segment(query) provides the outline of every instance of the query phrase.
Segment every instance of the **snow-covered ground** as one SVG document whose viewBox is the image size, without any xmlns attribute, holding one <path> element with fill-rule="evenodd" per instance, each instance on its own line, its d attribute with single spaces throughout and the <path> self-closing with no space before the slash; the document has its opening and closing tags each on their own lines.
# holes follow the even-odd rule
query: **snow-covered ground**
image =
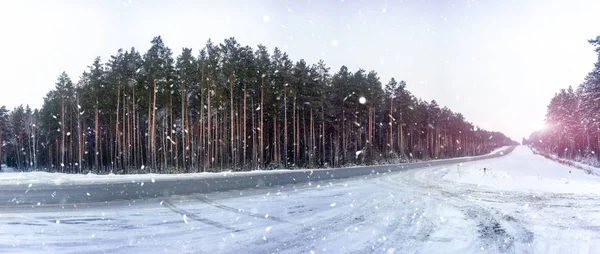
<svg viewBox="0 0 600 254">
<path fill-rule="evenodd" d="M 481 161 L 472 162 L 452 168 L 442 168 L 437 171 L 438 174 L 443 175 L 443 179 L 458 182 L 489 186 L 499 190 L 504 190 L 540 192 L 579 193 L 600 194 L 600 177 L 586 173 L 582 170 L 557 163 L 547 159 L 539 155 L 534 155 L 532 151 L 526 147 L 517 147 L 508 157 Z"/>
<path fill-rule="evenodd" d="M 578 158 L 575 160 L 571 160 L 563 158 L 560 157 L 554 154 L 550 154 L 542 152 L 538 150 L 536 152 L 541 154 L 546 157 L 566 165 L 571 165 L 582 170 L 586 171 L 586 173 L 594 174 L 598 176 L 600 176 L 600 168 L 591 165 L 598 165 L 598 163 L 595 158 Z"/>
<path fill-rule="evenodd" d="M 501 158 L 465 163 L 460 166 L 435 167 L 411 170 L 396 173 L 333 181 L 324 181 L 257 189 L 138 201 L 96 204 L 86 208 L 70 206 L 41 206 L 34 209 L 0 208 L 0 253 L 23 252 L 77 253 L 87 252 L 128 253 L 355 253 L 592 253 L 600 251 L 600 197 L 592 186 L 600 182 L 600 178 L 573 171 L 569 177 L 569 168 L 533 154 L 525 147 L 518 147 L 510 154 Z M 491 169 L 483 175 L 482 166 Z"/>
<path fill-rule="evenodd" d="M 10 174 L 0 174 L 0 185 L 27 185 L 31 184 L 35 185 L 40 184 L 63 185 L 79 185 L 84 184 L 107 183 L 138 182 L 144 182 L 170 180 L 193 179 L 200 179 L 210 177 L 227 177 L 239 175 L 276 174 L 285 174 L 286 172 L 299 171 L 298 169 L 258 170 L 246 172 L 233 172 L 229 171 L 216 173 L 211 173 L 207 172 L 203 173 L 175 174 L 122 174 L 118 175 L 112 174 L 101 175 L 89 173 L 90 174 L 76 174 L 54 173 L 41 171 L 21 172 L 17 172 L 12 169 L 4 166 L 1 173 L 12 173 Z M 488 154 L 493 154 L 507 149 L 508 145 L 494 150 Z M 306 171 L 327 170 L 325 169 L 310 169 Z M 437 160 L 435 161 L 453 160 L 457 158 Z"/>
<path fill-rule="evenodd" d="M 7 165 L 4 164 L 0 165 L 0 169 L 1 167 L 0 173 L 14 173 L 14 169 L 11 168 L 6 166 Z"/>
</svg>

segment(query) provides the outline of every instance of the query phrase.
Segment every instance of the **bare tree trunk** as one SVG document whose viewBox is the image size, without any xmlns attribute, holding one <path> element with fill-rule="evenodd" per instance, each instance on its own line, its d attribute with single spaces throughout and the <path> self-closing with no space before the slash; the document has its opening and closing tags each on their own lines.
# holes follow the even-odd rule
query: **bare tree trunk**
<svg viewBox="0 0 600 254">
<path fill-rule="evenodd" d="M 170 136 L 170 133 L 167 131 L 171 128 L 169 127 L 173 124 L 169 121 L 169 110 L 173 110 L 172 109 L 167 108 L 165 111 L 164 123 L 163 132 L 162 138 L 163 142 L 162 146 L 163 154 L 163 165 L 160 167 L 163 169 L 167 169 L 168 165 L 167 160 L 167 143 L 168 141 L 172 148 L 173 141 L 166 138 Z"/>
<path fill-rule="evenodd" d="M 214 134 L 215 138 L 213 139 L 215 143 L 214 146 L 213 158 L 211 159 L 215 160 L 215 165 L 214 167 L 216 168 L 217 163 L 219 160 L 219 155 L 223 156 L 220 152 L 222 145 L 221 147 L 222 142 L 219 141 L 219 127 L 220 129 L 219 120 L 219 110 L 218 107 L 215 111 L 215 132 Z"/>
<path fill-rule="evenodd" d="M 325 162 L 325 130 L 324 111 L 324 106 L 322 101 L 321 104 L 321 143 L 322 141 L 321 148 L 321 166 L 324 166 Z"/>
<path fill-rule="evenodd" d="M 294 109 L 296 112 L 295 118 L 296 132 L 296 156 L 297 160 L 300 160 L 301 156 L 300 158 L 300 129 L 301 131 L 300 124 L 300 119 L 299 121 L 300 115 L 300 108 L 297 108 L 295 105 Z M 303 161 L 296 161 L 297 167 L 299 163 L 303 163 Z M 294 99 L 296 102 L 296 97 Z"/>
<path fill-rule="evenodd" d="M 256 138 L 256 134 L 255 115 L 254 110 L 251 110 L 252 131 L 252 162 L 251 168 L 255 169 L 257 164 L 258 158 L 257 159 L 258 154 L 257 151 Z M 255 106 L 253 97 L 252 99 L 251 97 L 251 109 Z"/>
<path fill-rule="evenodd" d="M 287 85 L 288 84 L 284 83 L 284 145 L 283 147 L 284 151 L 283 155 L 284 163 L 284 168 L 288 168 L 288 155 L 287 151 L 288 145 L 288 138 L 287 119 Z"/>
<path fill-rule="evenodd" d="M 298 153 L 296 148 L 296 144 L 299 142 L 296 139 L 296 130 L 297 132 L 296 125 L 296 98 L 295 96 L 293 100 L 292 115 L 292 120 L 293 138 L 293 142 L 292 144 L 294 153 L 293 155 L 293 159 L 292 161 L 293 165 L 297 166 L 298 164 Z"/>
<path fill-rule="evenodd" d="M 60 151 L 61 157 L 61 172 L 64 172 L 65 154 L 65 134 L 66 130 L 65 117 L 65 113 L 64 98 L 62 98 L 61 101 L 61 147 Z"/>
<path fill-rule="evenodd" d="M 127 109 L 126 96 L 125 90 L 124 88 L 123 96 L 122 117 L 122 131 L 119 136 L 121 140 L 122 138 L 121 145 L 121 152 L 120 157 L 122 158 L 121 161 L 121 167 L 124 171 L 127 165 L 127 152 L 128 146 L 127 148 L 126 139 L 127 135 L 126 128 L 127 123 L 125 113 L 126 107 Z"/>
<path fill-rule="evenodd" d="M 230 134 L 231 154 L 231 158 L 233 165 L 234 170 L 236 166 L 235 150 L 234 147 L 234 113 L 233 92 L 233 78 L 234 80 L 233 74 L 230 78 L 230 128 Z"/>
<path fill-rule="evenodd" d="M 95 147 L 94 151 L 95 155 L 95 170 L 99 171 L 99 141 L 100 143 L 99 134 L 99 115 L 98 104 L 98 100 L 96 100 L 95 109 L 95 133 L 94 131 L 95 137 Z"/>
<path fill-rule="evenodd" d="M 372 159 L 372 155 L 373 151 L 372 146 L 373 148 L 372 141 L 372 130 L 373 132 L 372 125 L 373 121 L 372 119 L 373 115 L 373 111 L 372 107 L 369 107 L 368 112 L 368 118 L 369 118 L 368 122 L 367 139 L 366 137 L 367 143 L 366 142 L 367 152 L 367 159 L 370 160 Z"/>
<path fill-rule="evenodd" d="M 260 152 L 259 165 L 264 165 L 264 137 L 263 133 L 264 129 L 264 119 L 263 110 L 264 104 L 264 77 L 261 77 L 261 92 L 260 113 L 260 117 L 259 130 L 260 134 L 259 138 L 260 148 Z M 260 169 L 263 166 L 259 166 Z"/>
<path fill-rule="evenodd" d="M 137 118 L 135 94 L 135 89 L 132 88 L 132 102 L 131 115 L 132 113 L 131 120 L 131 124 L 132 144 L 133 148 L 132 153 L 132 163 L 134 168 L 140 167 L 139 166 L 138 156 L 137 152 L 138 150 L 137 141 L 137 133 L 139 132 L 139 128 L 137 124 Z"/>
<path fill-rule="evenodd" d="M 190 160 L 184 165 L 186 168 L 186 172 L 189 172 L 189 168 L 188 165 L 190 164 L 191 160 L 192 157 L 189 155 L 193 155 L 195 153 L 189 153 L 190 147 L 190 136 L 191 138 L 190 132 L 194 131 L 190 129 L 189 124 L 190 121 L 189 108 L 187 96 L 187 88 L 184 94 L 185 100 L 185 108 L 184 106 L 185 112 L 185 127 L 183 131 L 186 135 L 185 136 L 185 145 L 184 149 L 186 153 L 186 156 L 184 156 L 184 160 Z"/>
<path fill-rule="evenodd" d="M 401 155 L 404 156 L 404 151 L 403 128 L 402 124 L 403 125 L 402 121 L 401 121 L 398 123 L 399 129 L 398 133 L 400 141 L 399 142 L 399 150 Z"/>
<path fill-rule="evenodd" d="M 345 161 L 346 157 L 345 159 L 347 148 L 346 143 L 345 126 L 345 111 L 346 110 L 342 109 L 342 142 L 341 140 L 342 146 L 342 156 Z M 342 106 L 343 108 L 343 105 Z"/>
<path fill-rule="evenodd" d="M 279 160 L 278 147 L 277 126 L 277 117 L 273 117 L 273 133 L 274 131 L 273 138 L 273 144 L 274 148 L 273 160 L 276 164 Z"/>
<path fill-rule="evenodd" d="M 389 150 L 390 152 L 394 152 L 394 148 L 393 129 L 394 129 L 393 124 L 394 120 L 393 115 L 393 98 L 390 98 L 390 105 L 389 126 L 390 130 L 389 135 L 390 135 L 389 140 Z M 400 135 L 399 133 L 398 135 Z"/>
<path fill-rule="evenodd" d="M 212 159 L 211 152 L 212 154 L 211 144 L 212 138 L 211 131 L 212 127 L 211 122 L 212 115 L 211 114 L 211 89 L 210 91 L 211 86 L 209 85 L 208 84 L 207 101 L 208 106 L 207 109 L 207 125 L 208 129 L 207 130 L 207 138 L 208 136 L 207 143 L 207 152 L 208 150 L 207 156 L 205 161 L 208 163 L 208 168 L 212 167 Z"/>
<path fill-rule="evenodd" d="M 310 156 L 309 152 L 308 152 L 310 148 L 309 139 L 307 132 L 306 121 L 305 116 L 306 114 L 304 106 L 302 107 L 303 111 L 302 116 L 302 120 L 303 124 L 302 125 L 304 142 L 304 146 L 305 150 L 302 158 L 303 160 L 304 161 L 309 162 L 310 160 Z"/>
<path fill-rule="evenodd" d="M 309 137 L 310 141 L 309 144 L 310 146 L 308 150 L 309 152 L 309 162 L 312 168 L 315 165 L 314 160 L 315 156 L 314 152 L 315 140 L 314 135 L 315 137 L 314 128 L 314 121 L 312 104 L 309 104 L 310 110 L 310 133 Z"/>
<path fill-rule="evenodd" d="M 145 136 L 147 141 L 146 146 L 147 146 L 146 153 L 146 166 L 150 167 L 150 172 L 151 174 L 153 169 L 154 171 L 155 169 L 151 167 L 153 166 L 151 162 L 152 154 L 152 144 L 151 140 L 152 132 L 151 134 L 152 128 L 151 129 L 152 121 L 152 93 L 154 93 L 154 87 L 153 90 L 148 90 L 148 102 L 147 127 Z"/>
<path fill-rule="evenodd" d="M 120 81 L 118 81 L 117 101 L 116 112 L 116 118 L 115 133 L 115 137 L 117 142 L 115 152 L 116 150 L 115 156 L 116 154 L 116 166 L 118 169 L 119 165 L 120 159 L 120 155 L 121 149 L 120 151 L 121 143 L 121 139 L 119 134 L 120 130 L 119 127 L 119 123 L 120 119 L 119 118 L 120 98 Z"/>
<path fill-rule="evenodd" d="M 244 81 L 244 90 L 243 109 L 243 122 L 242 120 L 243 126 L 243 136 L 242 134 L 243 142 L 243 151 L 242 164 L 242 168 L 246 168 L 246 162 L 247 142 L 247 123 L 246 125 L 247 110 L 246 106 L 247 94 L 246 87 L 247 89 L 247 83 L 248 82 Z"/>
<path fill-rule="evenodd" d="M 183 80 L 181 90 L 181 129 L 182 127 L 181 137 L 183 142 L 185 139 L 185 134 L 186 136 L 185 129 L 186 126 L 185 121 L 186 116 L 185 113 L 185 106 L 186 102 L 185 102 L 187 95 L 186 97 L 185 86 L 185 80 Z M 183 163 L 182 165 L 184 169 L 187 169 L 186 164 L 186 153 L 185 144 L 183 144 L 182 155 Z M 178 159 L 176 156 L 176 161 L 178 161 Z"/>
<path fill-rule="evenodd" d="M 81 122 L 79 110 L 78 110 L 76 115 L 77 120 L 78 144 L 78 152 L 77 150 L 78 159 L 79 173 L 83 172 L 82 171 L 82 153 L 83 149 L 82 142 L 82 126 L 81 128 L 82 123 Z M 77 108 L 79 108 L 79 98 L 78 94 L 76 94 Z"/>
<path fill-rule="evenodd" d="M 156 94 L 157 92 L 156 79 L 154 79 L 153 94 L 152 121 L 151 128 L 152 126 L 151 137 L 151 145 L 152 149 L 151 154 L 152 154 L 151 158 L 152 162 L 152 167 L 156 169 L 156 138 L 155 140 L 156 134 Z"/>
</svg>

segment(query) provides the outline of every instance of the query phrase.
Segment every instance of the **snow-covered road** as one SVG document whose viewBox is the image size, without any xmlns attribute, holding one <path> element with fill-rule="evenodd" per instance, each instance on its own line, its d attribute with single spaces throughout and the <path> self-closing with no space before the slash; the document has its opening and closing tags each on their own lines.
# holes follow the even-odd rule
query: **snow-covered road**
<svg viewBox="0 0 600 254">
<path fill-rule="evenodd" d="M 536 156 L 527 147 L 517 147 L 511 154 L 498 158 L 455 165 L 410 170 L 402 172 L 342 180 L 324 181 L 257 189 L 115 203 L 93 204 L 85 208 L 55 205 L 23 210 L 10 209 L 0 213 L 0 252 L 107 253 L 332 253 L 499 253 L 579 253 L 598 252 L 600 247 L 599 178 Z"/>
</svg>

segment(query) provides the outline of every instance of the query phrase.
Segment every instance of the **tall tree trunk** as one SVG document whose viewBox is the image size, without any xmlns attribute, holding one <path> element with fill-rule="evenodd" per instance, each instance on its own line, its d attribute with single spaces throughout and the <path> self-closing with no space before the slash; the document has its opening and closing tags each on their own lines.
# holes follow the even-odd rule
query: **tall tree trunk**
<svg viewBox="0 0 600 254">
<path fill-rule="evenodd" d="M 190 127 L 190 116 L 188 110 L 189 110 L 188 95 L 187 88 L 184 94 L 185 100 L 184 108 L 185 110 L 184 116 L 185 114 L 185 123 L 183 132 L 185 132 L 185 145 L 184 149 L 186 153 L 186 156 L 184 156 L 184 160 L 189 161 L 184 165 L 186 168 L 186 172 L 189 172 L 189 167 L 188 165 L 192 162 L 191 155 L 194 155 L 193 151 L 190 153 L 189 151 L 191 146 L 190 145 L 190 138 L 193 131 Z"/>
<path fill-rule="evenodd" d="M 310 138 L 309 144 L 310 146 L 308 150 L 309 152 L 309 162 L 311 167 L 313 167 L 315 164 L 314 160 L 315 156 L 315 148 L 314 150 L 315 144 L 315 139 L 314 124 L 313 109 L 312 104 L 309 104 L 310 110 L 310 131 L 309 140 Z"/>
<path fill-rule="evenodd" d="M 273 152 L 274 150 L 273 156 L 273 160 L 275 163 L 279 162 L 278 145 L 277 126 L 277 120 L 278 120 L 276 116 L 274 116 L 273 119 L 273 145 L 274 147 Z"/>
<path fill-rule="evenodd" d="M 65 162 L 65 134 L 66 130 L 65 117 L 65 113 L 64 98 L 62 98 L 61 101 L 61 147 L 60 151 L 61 157 L 61 172 L 64 172 Z"/>
<path fill-rule="evenodd" d="M 215 157 L 211 158 L 211 159 L 215 160 L 215 164 L 214 168 L 216 168 L 219 160 L 219 155 L 223 156 L 220 152 L 222 146 L 220 145 L 223 143 L 219 141 L 219 127 L 220 129 L 219 121 L 219 110 L 220 109 L 216 108 L 215 113 L 215 131 L 214 136 L 215 136 L 213 140 L 215 144 L 214 145 L 214 149 L 213 156 Z"/>
<path fill-rule="evenodd" d="M 345 111 L 346 110 L 342 109 L 342 137 L 341 135 L 342 141 L 341 140 L 342 146 L 342 158 L 344 161 L 345 163 L 347 148 L 346 144 L 347 144 L 346 140 L 345 129 Z M 343 108 L 343 105 L 342 106 Z"/>
<path fill-rule="evenodd" d="M 211 156 L 212 151 L 211 146 L 212 138 L 211 131 L 212 127 L 211 122 L 212 115 L 211 114 L 211 92 L 210 88 L 211 88 L 210 84 L 208 85 L 207 100 L 207 105 L 208 103 L 207 112 L 207 135 L 208 139 L 207 146 L 207 151 L 208 151 L 206 160 L 205 160 L 208 164 L 208 168 L 212 167 L 212 154 Z"/>
<path fill-rule="evenodd" d="M 82 159 L 83 153 L 82 155 L 83 150 L 82 139 L 82 124 L 81 122 L 79 110 L 78 110 L 76 116 L 77 114 L 77 128 L 78 136 L 77 134 L 78 144 L 78 151 L 77 149 L 78 161 L 79 173 L 82 173 Z M 79 98 L 76 94 L 77 98 L 77 104 L 79 107 Z"/>
<path fill-rule="evenodd" d="M 119 125 L 120 117 L 119 119 L 120 99 L 120 81 L 118 81 L 117 100 L 116 110 L 116 114 L 115 137 L 117 142 L 115 151 L 116 159 L 116 167 L 119 168 L 120 159 L 121 155 L 121 149 L 120 151 L 121 145 L 121 138 L 119 134 L 120 132 Z"/>
<path fill-rule="evenodd" d="M 94 150 L 95 156 L 95 169 L 98 173 L 99 169 L 99 141 L 100 143 L 99 134 L 99 115 L 98 104 L 98 100 L 96 100 L 95 109 L 95 127 L 94 125 L 95 133 L 94 131 L 95 137 L 95 146 Z"/>
<path fill-rule="evenodd" d="M 233 165 L 234 170 L 236 166 L 235 150 L 234 143 L 234 113 L 233 92 L 233 83 L 234 79 L 233 74 L 230 78 L 230 128 L 230 134 L 231 154 L 231 158 Z"/>
<path fill-rule="evenodd" d="M 246 164 L 247 140 L 247 134 L 246 130 L 247 126 L 246 120 L 247 114 L 246 102 L 247 98 L 247 92 L 246 90 L 247 86 L 247 82 L 248 81 L 244 80 L 244 90 L 243 109 L 243 122 L 242 120 L 243 128 L 243 136 L 242 134 L 243 142 L 243 151 L 242 164 L 242 168 L 246 168 Z"/>
<path fill-rule="evenodd" d="M 185 110 L 186 98 L 187 98 L 185 88 L 185 80 L 183 80 L 181 90 L 181 126 L 182 130 L 181 135 L 181 140 L 184 141 L 186 133 L 185 132 L 186 122 L 185 118 L 186 118 Z M 186 151 L 185 142 L 182 146 L 182 156 L 183 162 L 182 167 L 183 165 L 184 170 L 187 170 L 186 161 Z M 178 160 L 177 158 L 176 156 L 176 160 Z"/>
<path fill-rule="evenodd" d="M 151 140 L 152 132 L 151 134 L 152 128 L 151 129 L 152 121 L 152 95 L 154 92 L 154 87 L 152 90 L 148 89 L 148 102 L 147 127 L 145 136 L 147 141 L 146 144 L 146 163 L 145 161 L 146 166 L 150 167 L 150 172 L 151 174 L 153 169 L 154 171 L 155 169 L 151 167 L 153 166 L 151 162 L 152 154 L 152 144 Z"/>
<path fill-rule="evenodd" d="M 162 146 L 163 154 L 163 163 L 161 167 L 163 169 L 167 169 L 168 165 L 167 160 L 167 155 L 168 151 L 167 146 L 168 141 L 172 148 L 172 146 L 174 141 L 170 140 L 166 137 L 170 137 L 171 133 L 169 131 L 171 125 L 172 127 L 172 122 L 169 121 L 169 111 L 173 109 L 172 108 L 168 108 L 164 110 L 166 115 L 165 115 L 163 123 L 163 133 L 162 137 L 163 142 Z"/>
<path fill-rule="evenodd" d="M 119 136 L 121 140 L 122 138 L 121 145 L 121 150 L 120 154 L 121 160 L 121 167 L 124 171 L 127 166 L 127 155 L 128 155 L 127 151 L 128 147 L 127 146 L 126 139 L 127 135 L 126 128 L 127 123 L 125 114 L 127 106 L 126 98 L 127 98 L 125 89 L 124 88 L 123 95 L 123 99 L 122 114 L 121 118 L 122 126 L 121 132 Z"/>
<path fill-rule="evenodd" d="M 324 166 L 325 162 L 325 130 L 324 111 L 324 106 L 322 101 L 321 104 L 321 143 L 322 141 L 321 148 L 321 166 Z"/>
<path fill-rule="evenodd" d="M 292 115 L 292 120 L 293 140 L 292 144 L 293 150 L 293 158 L 292 162 L 294 166 L 298 166 L 298 153 L 296 148 L 296 144 L 299 142 L 296 139 L 296 130 L 297 132 L 296 125 L 296 98 L 295 96 L 293 100 Z"/>
<path fill-rule="evenodd" d="M 393 131 L 394 127 L 393 124 L 394 120 L 393 115 L 393 98 L 390 99 L 390 103 L 389 128 L 390 132 L 389 133 L 390 137 L 389 138 L 389 152 L 394 152 L 394 144 Z M 399 132 L 398 135 L 400 135 Z"/>
<path fill-rule="evenodd" d="M 288 138 L 287 119 L 287 83 L 284 83 L 284 140 L 283 151 L 284 167 L 287 168 L 288 166 L 288 150 Z"/>
<path fill-rule="evenodd" d="M 205 136 L 204 117 L 204 96 L 203 89 L 201 89 L 200 100 L 201 98 L 200 107 L 200 120 L 199 118 L 200 124 L 199 143 L 198 143 L 200 147 L 199 146 L 198 158 L 203 160 L 198 162 L 198 167 L 202 166 L 202 171 L 204 172 L 206 167 L 205 162 L 204 164 L 206 158 L 205 151 L 205 145 L 204 140 L 208 140 L 209 139 Z M 202 165 L 200 163 L 202 162 Z"/>
<path fill-rule="evenodd" d="M 156 94 L 157 92 L 156 79 L 154 79 L 153 92 L 153 101 L 152 106 L 153 104 L 152 111 L 152 121 L 151 128 L 152 126 L 151 137 L 151 144 L 152 149 L 151 154 L 152 154 L 151 158 L 152 162 L 152 167 L 156 169 L 156 137 L 156 107 Z"/>
<path fill-rule="evenodd" d="M 301 131 L 300 124 L 300 119 L 299 121 L 300 115 L 300 108 L 295 106 L 294 109 L 296 112 L 295 118 L 296 132 L 296 145 L 295 143 L 296 149 L 296 154 L 297 160 L 300 160 L 301 157 L 299 156 L 301 155 L 300 146 L 301 141 L 300 138 L 300 129 Z M 296 161 L 297 166 L 301 166 L 299 164 L 303 165 L 306 164 L 302 161 L 298 161 L 297 163 Z M 296 97 L 294 99 L 296 102 Z"/>
<path fill-rule="evenodd" d="M 260 112 L 259 133 L 260 131 L 259 142 L 260 146 L 259 151 L 260 149 L 259 165 L 264 165 L 264 137 L 263 133 L 264 129 L 264 117 L 263 113 L 264 103 L 264 77 L 261 77 L 261 97 L 260 108 Z M 259 166 L 260 169 L 263 166 Z"/>
<path fill-rule="evenodd" d="M 251 114 L 252 128 L 251 126 L 252 132 L 252 162 L 251 168 L 255 170 L 257 163 L 258 159 L 258 155 L 256 141 L 256 132 L 255 117 L 255 113 L 253 109 L 255 105 L 254 102 L 254 98 L 251 98 Z"/>
</svg>

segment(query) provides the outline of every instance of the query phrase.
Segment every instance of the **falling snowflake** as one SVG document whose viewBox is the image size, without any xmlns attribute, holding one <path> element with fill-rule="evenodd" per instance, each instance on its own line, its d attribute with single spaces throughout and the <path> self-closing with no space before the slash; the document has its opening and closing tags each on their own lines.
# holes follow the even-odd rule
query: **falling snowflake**
<svg viewBox="0 0 600 254">
<path fill-rule="evenodd" d="M 361 104 L 365 104 L 366 102 L 366 98 L 364 97 L 360 97 L 359 100 L 360 105 Z"/>
<path fill-rule="evenodd" d="M 332 41 L 331 39 L 331 44 L 333 47 L 337 47 L 339 45 L 339 41 L 335 39 L 333 39 Z"/>
</svg>

